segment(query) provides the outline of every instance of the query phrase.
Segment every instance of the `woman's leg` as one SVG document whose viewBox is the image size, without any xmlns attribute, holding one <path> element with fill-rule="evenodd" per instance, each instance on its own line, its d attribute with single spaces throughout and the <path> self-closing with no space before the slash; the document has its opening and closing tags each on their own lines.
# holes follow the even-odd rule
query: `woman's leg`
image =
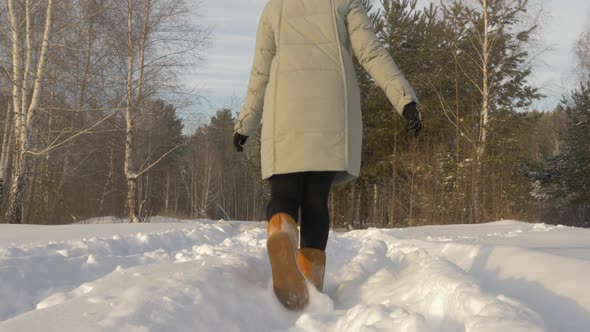
<svg viewBox="0 0 590 332">
<path fill-rule="evenodd" d="M 337 172 L 333 171 L 325 171 L 321 172 L 306 172 L 304 177 L 303 186 L 303 194 L 301 202 L 301 209 L 300 248 L 309 248 L 318 249 L 324 251 L 326 247 L 328 239 L 330 223 L 330 219 L 328 207 L 328 199 L 331 188 L 332 182 Z"/>
<path fill-rule="evenodd" d="M 280 174 L 270 177 L 271 197 L 267 207 L 268 225 L 266 246 L 272 273 L 274 291 L 279 301 L 287 308 L 293 310 L 301 310 L 308 304 L 309 294 L 305 279 L 297 263 L 299 235 L 296 223 L 302 190 L 302 174 Z"/>
<path fill-rule="evenodd" d="M 280 212 L 284 212 L 289 214 L 296 222 L 298 219 L 298 213 L 301 202 L 303 173 L 291 173 L 287 174 L 276 174 L 270 177 L 268 180 L 271 192 L 271 197 L 266 210 L 267 220 L 270 220 L 273 215 Z"/>
</svg>

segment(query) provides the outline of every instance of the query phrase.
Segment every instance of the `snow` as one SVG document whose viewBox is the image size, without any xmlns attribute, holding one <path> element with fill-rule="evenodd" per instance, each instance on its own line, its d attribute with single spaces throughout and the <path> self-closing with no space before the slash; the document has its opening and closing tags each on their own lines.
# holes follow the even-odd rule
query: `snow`
<svg viewBox="0 0 590 332">
<path fill-rule="evenodd" d="M 264 223 L 231 221 L 185 220 L 158 217 L 145 224 L 117 223 L 116 218 L 98 218 L 75 225 L 59 226 L 0 225 L 0 331 L 321 331 L 590 331 L 590 231 L 584 229 L 507 221 L 476 225 L 432 226 L 402 229 L 373 229 L 331 234 L 327 254 L 327 266 L 324 295 L 312 289 L 310 306 L 299 314 L 283 309 L 274 297 L 269 266 L 265 256 L 266 230 Z"/>
</svg>

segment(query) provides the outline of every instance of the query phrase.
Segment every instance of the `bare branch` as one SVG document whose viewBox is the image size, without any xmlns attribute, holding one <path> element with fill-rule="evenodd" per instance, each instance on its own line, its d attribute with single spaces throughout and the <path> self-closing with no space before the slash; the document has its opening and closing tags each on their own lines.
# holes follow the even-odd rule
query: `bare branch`
<svg viewBox="0 0 590 332">
<path fill-rule="evenodd" d="M 142 175 L 148 171 L 155 166 L 167 156 L 182 146 L 184 144 L 180 144 L 178 145 L 177 145 L 165 153 L 158 159 L 151 164 L 143 170 L 137 173 L 136 178 L 140 177 Z"/>
<path fill-rule="evenodd" d="M 62 141 L 56 144 L 57 138 L 47 147 L 40 151 L 26 151 L 26 153 L 37 156 L 45 154 L 54 150 L 60 147 L 82 135 L 86 134 L 90 132 L 95 128 L 101 124 L 115 115 L 118 111 L 115 111 L 110 114 L 104 117 L 99 121 L 94 124 L 90 127 L 81 131 Z"/>
</svg>

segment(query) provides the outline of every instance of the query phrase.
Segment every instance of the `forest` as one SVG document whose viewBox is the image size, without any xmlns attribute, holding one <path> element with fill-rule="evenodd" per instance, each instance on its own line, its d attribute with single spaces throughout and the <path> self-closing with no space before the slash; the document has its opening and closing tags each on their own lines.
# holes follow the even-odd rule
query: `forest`
<svg viewBox="0 0 590 332">
<path fill-rule="evenodd" d="M 200 93 L 184 87 L 181 71 L 197 66 L 206 56 L 212 30 L 194 18 L 199 8 L 187 0 L 138 0 L 116 1 L 88 0 L 7 0 L 0 3 L 0 217 L 4 223 L 67 224 L 98 216 L 114 216 L 134 222 L 147 222 L 156 215 L 190 219 L 262 220 L 270 191 L 260 175 L 259 137 L 250 138 L 243 154 L 235 151 L 231 137 L 239 108 L 220 107 L 214 115 L 189 132 L 181 114 L 195 112 L 194 96 Z M 530 79 L 537 56 L 542 20 L 528 0 L 452 0 L 420 8 L 415 0 L 381 0 L 377 10 L 376 1 L 364 0 L 379 36 L 418 94 L 425 127 L 417 138 L 411 136 L 385 96 L 357 62 L 357 78 L 361 87 L 364 133 L 361 177 L 352 183 L 332 188 L 329 203 L 333 228 L 402 227 L 435 224 L 471 224 L 507 219 L 590 227 L 590 29 L 579 36 L 575 51 L 577 88 L 563 92 L 559 105 L 553 110 L 537 110 L 534 103 L 544 97 Z"/>
</svg>

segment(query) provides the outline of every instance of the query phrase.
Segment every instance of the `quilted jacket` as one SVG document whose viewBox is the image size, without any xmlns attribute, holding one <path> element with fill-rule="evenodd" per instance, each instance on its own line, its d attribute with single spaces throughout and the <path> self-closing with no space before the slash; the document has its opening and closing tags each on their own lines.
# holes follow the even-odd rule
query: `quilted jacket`
<svg viewBox="0 0 590 332">
<path fill-rule="evenodd" d="M 359 0 L 269 0 L 263 11 L 257 31 L 254 59 L 245 102 L 240 112 L 234 131 L 247 136 L 254 135 L 261 123 L 261 178 L 266 179 L 275 174 L 309 171 L 340 171 L 334 180 L 333 185 L 343 184 L 359 176 L 361 162 L 362 126 L 360 92 L 356 78 L 353 60 L 354 55 L 363 67 L 384 91 L 397 112 L 401 114 L 405 105 L 413 101 L 418 102 L 414 91 L 376 35 L 365 8 Z"/>
</svg>

